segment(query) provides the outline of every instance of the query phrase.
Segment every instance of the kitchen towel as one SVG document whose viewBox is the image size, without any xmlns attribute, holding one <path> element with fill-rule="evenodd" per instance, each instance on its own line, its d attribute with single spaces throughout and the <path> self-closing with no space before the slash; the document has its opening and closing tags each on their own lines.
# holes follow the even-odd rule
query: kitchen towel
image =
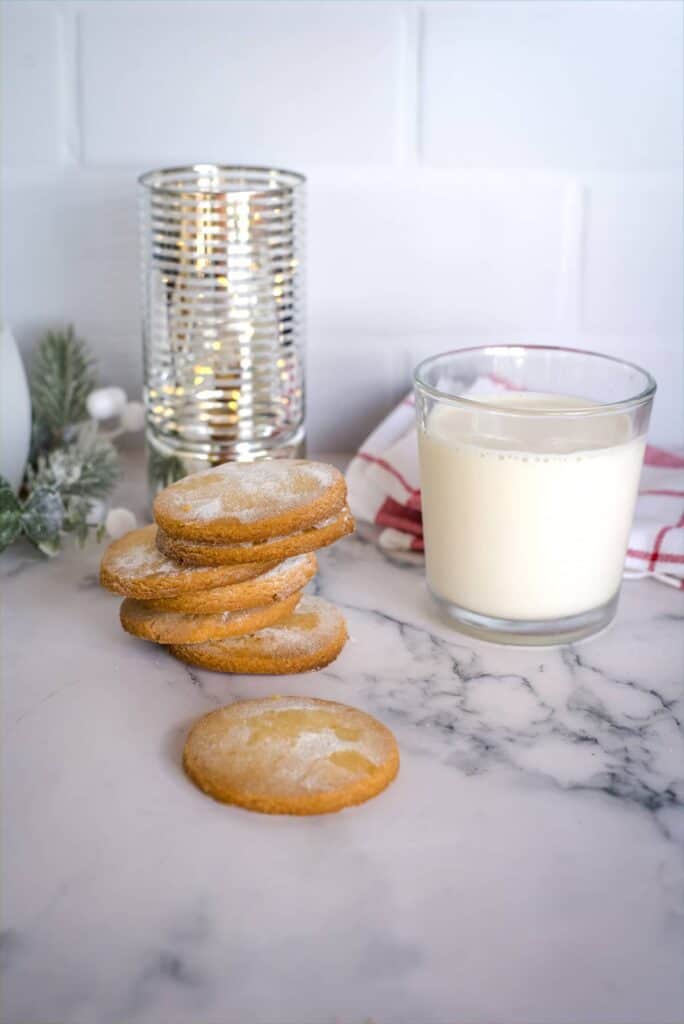
<svg viewBox="0 0 684 1024">
<path fill-rule="evenodd" d="M 411 393 L 373 430 L 346 470 L 350 507 L 357 518 L 380 527 L 379 545 L 389 550 L 423 552 L 423 538 L 414 400 Z M 684 590 L 684 452 L 647 446 L 636 508 L 625 565 L 625 578 L 651 577 Z M 484 387 L 476 387 L 472 393 L 483 393 Z M 488 383 L 486 390 L 491 393 L 492 387 Z"/>
</svg>

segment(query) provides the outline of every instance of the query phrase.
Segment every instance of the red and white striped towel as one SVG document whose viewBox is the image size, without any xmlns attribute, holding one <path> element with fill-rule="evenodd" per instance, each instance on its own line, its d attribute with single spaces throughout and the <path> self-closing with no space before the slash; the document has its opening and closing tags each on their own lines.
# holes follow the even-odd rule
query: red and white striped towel
<svg viewBox="0 0 684 1024">
<path fill-rule="evenodd" d="M 373 431 L 349 465 L 347 475 L 350 508 L 357 518 L 381 527 L 379 542 L 382 547 L 394 550 L 423 552 L 423 540 L 417 445 L 413 397 L 409 395 Z M 647 446 L 635 516 L 630 536 L 625 568 L 626 578 L 652 577 L 684 590 L 684 452 Z"/>
</svg>

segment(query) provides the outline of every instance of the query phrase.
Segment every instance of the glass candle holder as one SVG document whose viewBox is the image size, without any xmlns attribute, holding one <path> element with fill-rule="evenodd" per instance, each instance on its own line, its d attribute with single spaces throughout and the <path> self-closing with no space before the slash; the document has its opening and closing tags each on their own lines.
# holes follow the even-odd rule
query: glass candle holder
<svg viewBox="0 0 684 1024">
<path fill-rule="evenodd" d="M 585 637 L 607 625 L 615 614 L 655 388 L 652 376 L 637 366 L 595 353 L 553 347 L 499 346 L 459 350 L 432 357 L 419 364 L 414 375 L 417 415 L 427 583 L 435 599 L 459 630 L 497 642 L 524 644 L 560 643 Z"/>
<path fill-rule="evenodd" d="M 233 167 L 203 164 L 148 172 L 139 179 L 142 262 L 144 382 L 150 476 L 153 491 L 186 474 L 226 461 L 302 455 L 305 437 L 303 271 L 305 178 L 293 172 L 254 167 Z"/>
</svg>

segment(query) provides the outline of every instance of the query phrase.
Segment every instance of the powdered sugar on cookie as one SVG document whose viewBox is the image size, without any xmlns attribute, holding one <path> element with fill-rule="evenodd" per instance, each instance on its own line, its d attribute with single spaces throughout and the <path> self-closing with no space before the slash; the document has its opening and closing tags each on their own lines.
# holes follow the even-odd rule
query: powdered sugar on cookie
<svg viewBox="0 0 684 1024">
<path fill-rule="evenodd" d="M 309 654 L 318 649 L 321 644 L 338 631 L 342 617 L 337 608 L 323 599 L 310 595 L 304 595 L 294 613 L 283 623 L 260 631 L 258 638 L 274 654 L 290 655 Z"/>
<path fill-rule="evenodd" d="M 346 488 L 342 474 L 334 466 L 302 460 L 265 460 L 252 463 L 228 463 L 190 476 L 172 485 L 158 495 L 154 504 L 155 518 L 167 533 L 188 539 L 232 539 L 236 541 L 267 538 L 277 532 L 289 533 L 303 528 L 338 511 L 345 502 Z"/>
<path fill-rule="evenodd" d="M 239 583 L 262 574 L 266 568 L 274 568 L 274 560 L 269 564 L 244 562 L 239 566 L 207 567 L 187 566 L 178 563 L 164 554 L 157 546 L 157 526 L 151 525 L 134 530 L 109 545 L 102 558 L 100 577 L 103 585 L 112 592 L 142 599 L 154 600 L 171 597 L 184 593 Z"/>
<path fill-rule="evenodd" d="M 161 574 L 178 573 L 182 571 L 181 567 L 162 554 L 157 547 L 155 541 L 156 528 L 152 528 L 148 534 L 129 547 L 123 547 L 112 557 L 110 566 L 111 570 L 116 572 L 123 576 L 143 577 Z"/>
<path fill-rule="evenodd" d="M 246 523 L 287 513 L 309 503 L 330 487 L 339 475 L 334 467 L 316 463 L 272 460 L 248 464 L 228 463 L 214 469 L 193 475 L 167 491 L 168 509 L 183 518 L 209 521 L 218 518 L 228 518 Z"/>
<path fill-rule="evenodd" d="M 264 647 L 274 657 L 297 657 L 311 655 L 338 633 L 344 622 L 343 617 L 337 608 L 323 599 L 306 593 L 301 599 L 295 611 L 281 623 L 262 629 L 256 634 L 234 639 L 232 646 L 236 649 L 243 645 Z M 202 646 L 210 648 L 212 641 Z"/>
<path fill-rule="evenodd" d="M 263 789 L 274 796 L 285 796 L 301 790 L 312 793 L 328 791 L 372 775 L 393 754 L 395 747 L 392 737 L 380 724 L 361 711 L 330 702 L 296 697 L 280 697 L 266 700 L 240 702 L 212 713 L 193 732 L 189 741 L 194 761 L 209 770 L 220 767 L 230 772 L 238 785 L 248 776 L 253 792 Z"/>
</svg>

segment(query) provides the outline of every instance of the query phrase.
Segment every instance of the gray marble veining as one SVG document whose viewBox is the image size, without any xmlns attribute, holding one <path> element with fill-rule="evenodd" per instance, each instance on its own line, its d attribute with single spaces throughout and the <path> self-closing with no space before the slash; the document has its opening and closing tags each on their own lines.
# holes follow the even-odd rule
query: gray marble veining
<svg viewBox="0 0 684 1024">
<path fill-rule="evenodd" d="M 353 537 L 322 554 L 316 590 L 345 609 L 352 639 L 338 661 L 322 672 L 280 679 L 225 677 L 189 668 L 119 630 L 117 600 L 95 586 L 100 549 L 95 545 L 47 564 L 20 548 L 0 561 L 3 596 L 3 930 L 0 936 L 4 1024 L 450 1024 L 680 1024 L 684 1017 L 684 598 L 653 582 L 626 583 L 617 620 L 605 634 L 572 647 L 529 650 L 490 646 L 458 635 L 439 619 L 426 596 L 420 568 L 391 564 L 369 543 Z M 265 817 L 221 806 L 201 796 L 183 777 L 179 758 L 188 723 L 217 703 L 275 692 L 324 696 L 365 707 L 395 730 L 402 752 L 401 776 L 385 794 L 358 809 L 307 820 Z"/>
</svg>

